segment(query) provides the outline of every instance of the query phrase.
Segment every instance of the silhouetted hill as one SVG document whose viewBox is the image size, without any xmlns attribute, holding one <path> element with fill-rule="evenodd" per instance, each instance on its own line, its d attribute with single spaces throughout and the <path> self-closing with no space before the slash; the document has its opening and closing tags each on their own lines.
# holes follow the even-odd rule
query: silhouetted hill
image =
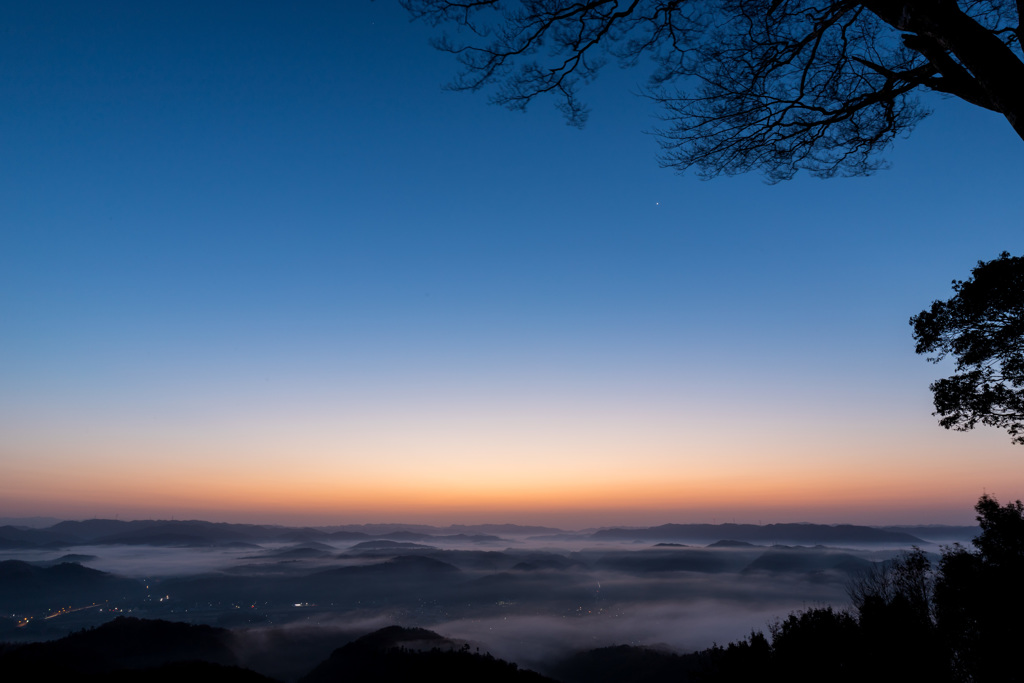
<svg viewBox="0 0 1024 683">
<path fill-rule="evenodd" d="M 306 527 L 301 528 L 293 528 L 275 529 L 274 537 L 279 541 L 286 542 L 290 542 L 307 545 L 313 545 L 324 540 L 329 540 L 330 535 L 324 531 Z"/>
<path fill-rule="evenodd" d="M 726 523 L 718 525 L 704 524 L 667 524 L 655 527 L 636 529 L 618 528 L 604 529 L 594 532 L 590 537 L 596 540 L 639 541 L 696 541 L 711 542 L 726 538 L 738 541 L 773 544 L 784 543 L 809 545 L 864 544 L 880 544 L 907 545 L 923 543 L 921 539 L 906 533 L 853 525 L 794 524 L 777 524 L 759 525 Z"/>
<path fill-rule="evenodd" d="M 459 534 L 477 534 L 507 536 L 518 536 L 542 534 L 559 533 L 564 530 L 541 526 L 528 526 L 513 524 L 490 524 L 468 525 L 453 524 L 441 531 Z"/>
<path fill-rule="evenodd" d="M 503 541 L 492 530 L 500 529 L 519 535 L 548 530 L 544 527 L 521 527 L 514 525 L 455 526 L 443 528 L 420 525 L 385 524 L 322 528 L 300 527 L 281 527 L 269 525 L 218 523 L 195 520 L 127 520 L 93 519 L 81 521 L 63 521 L 44 529 L 9 526 L 0 526 L 0 549 L 11 548 L 62 547 L 87 544 L 111 544 L 200 547 L 268 543 L 308 543 L 322 541 L 356 541 L 382 539 L 401 541 L 419 541 L 439 539 L 454 543 L 491 543 Z"/>
<path fill-rule="evenodd" d="M 471 550 L 444 550 L 440 551 L 428 551 L 424 553 L 426 556 L 441 560 L 466 569 L 495 570 L 501 567 L 508 567 L 514 562 L 513 557 L 506 553 L 495 551 Z"/>
<path fill-rule="evenodd" d="M 705 546 L 709 548 L 750 548 L 759 547 L 754 544 L 745 541 L 727 540 L 720 540 Z"/>
<path fill-rule="evenodd" d="M 683 571 L 709 573 L 739 570 L 752 556 L 748 553 L 717 552 L 699 548 L 663 548 L 646 549 L 627 553 L 610 553 L 598 559 L 595 565 L 599 568 L 626 572 L 634 574 L 652 572 Z"/>
<path fill-rule="evenodd" d="M 363 532 L 343 531 L 335 531 L 328 534 L 330 539 L 340 541 L 363 540 L 368 540 L 372 538 L 371 536 Z"/>
<path fill-rule="evenodd" d="M 460 533 L 458 534 L 449 534 L 437 537 L 446 541 L 477 543 L 495 543 L 505 541 L 500 537 L 495 535 L 483 534 L 468 534 Z"/>
<path fill-rule="evenodd" d="M 0 561 L 0 613 L 52 610 L 69 606 L 80 607 L 88 604 L 128 598 L 140 598 L 144 593 L 144 584 L 72 563 L 62 563 L 47 567 L 37 566 L 18 560 Z"/>
<path fill-rule="evenodd" d="M 871 562 L 850 554 L 822 548 L 812 548 L 777 546 L 767 550 L 745 568 L 744 572 L 758 571 L 775 572 L 819 572 L 829 570 L 841 571 L 853 575 L 869 571 L 873 566 Z"/>
<path fill-rule="evenodd" d="M 330 557 L 337 553 L 336 549 L 328 545 L 316 542 L 311 542 L 264 552 L 256 555 L 248 556 L 254 558 L 297 559 L 314 559 Z"/>
<path fill-rule="evenodd" d="M 231 645 L 235 636 L 225 629 L 174 622 L 121 617 L 99 627 L 74 633 L 50 642 L 14 645 L 0 643 L 0 680 L 87 681 L 143 681 L 161 683 L 214 680 L 227 683 L 265 683 L 275 680 L 239 666 Z M 431 681 L 541 682 L 551 680 L 488 655 L 470 652 L 467 648 L 426 629 L 390 627 L 373 632 L 337 649 L 321 664 L 310 663 L 303 681 L 313 683 L 320 681 L 377 682 L 420 680 Z"/>
<path fill-rule="evenodd" d="M 542 682 L 551 680 L 531 671 L 519 669 L 516 665 L 487 655 L 469 652 L 468 646 L 458 647 L 451 641 L 429 630 L 416 628 L 410 629 L 392 626 L 365 636 L 334 651 L 329 658 L 300 680 L 300 683 L 368 683 L 401 682 L 417 680 L 468 683 Z"/>
<path fill-rule="evenodd" d="M 74 539 L 78 542 L 91 542 L 98 538 L 124 532 L 133 529 L 141 529 L 157 523 L 151 520 L 126 521 L 105 519 L 93 519 L 81 521 L 63 521 L 46 530 Z"/>
<path fill-rule="evenodd" d="M 402 555 L 378 564 L 344 567 L 326 570 L 312 574 L 307 578 L 311 580 L 327 577 L 343 577 L 347 579 L 364 578 L 390 578 L 423 581 L 434 580 L 453 575 L 460 574 L 460 570 L 455 566 L 433 558 L 420 555 Z"/>
<path fill-rule="evenodd" d="M 217 573 L 166 579 L 160 583 L 160 591 L 172 595 L 182 604 L 204 605 L 213 595 L 220 604 L 292 604 L 301 602 L 328 603 L 339 609 L 354 608 L 357 604 L 370 605 L 392 604 L 397 601 L 413 599 L 442 590 L 460 579 L 461 571 L 453 565 L 426 556 L 410 555 L 391 558 L 382 562 L 317 570 L 310 573 L 288 573 L 269 575 L 246 575 Z"/>
<path fill-rule="evenodd" d="M 456 566 L 428 557 L 412 555 L 397 557 L 385 562 L 371 565 L 343 567 L 316 572 L 301 579 L 301 588 L 308 590 L 319 600 L 331 599 L 366 600 L 389 602 L 402 598 L 423 594 L 428 590 L 438 590 L 461 577 L 462 572 Z"/>
<path fill-rule="evenodd" d="M 397 523 L 385 524 L 362 524 L 340 525 L 320 528 L 332 534 L 339 533 L 360 533 L 366 536 L 380 538 L 398 532 L 410 532 L 422 534 L 426 536 L 437 536 L 465 534 L 470 535 L 476 534 L 506 536 L 524 536 L 541 534 L 560 533 L 561 529 L 539 526 L 526 526 L 514 524 L 484 524 L 470 525 L 454 524 L 447 527 L 441 527 L 419 524 L 405 524 Z"/>
<path fill-rule="evenodd" d="M 44 567 L 54 566 L 64 563 L 71 563 L 80 564 L 100 559 L 95 555 L 87 555 L 81 554 L 69 553 L 53 560 L 40 561 L 32 563 L 37 566 Z"/>
<path fill-rule="evenodd" d="M 237 662 L 227 643 L 229 632 L 218 628 L 173 622 L 120 617 L 97 628 L 78 632 L 55 641 L 5 646 L 0 655 L 0 678 L 10 681 L 28 679 L 54 680 L 61 675 L 103 674 L 122 669 L 154 669 L 173 663 L 201 661 L 218 665 L 235 666 Z"/>
<path fill-rule="evenodd" d="M 592 533 L 578 532 L 566 533 L 554 528 L 508 524 L 433 526 L 409 524 L 382 524 L 354 525 L 320 528 L 218 523 L 195 520 L 139 520 L 129 521 L 94 519 L 82 521 L 64 521 L 44 529 L 9 526 L 0 527 L 0 548 L 62 547 L 79 544 L 114 544 L 206 547 L 246 543 L 306 543 L 320 541 L 366 541 L 378 539 L 401 541 L 446 541 L 454 543 L 498 543 L 506 536 L 604 540 L 709 543 L 723 539 L 762 544 L 892 544 L 904 546 L 924 542 L 914 531 L 919 529 L 924 538 L 968 540 L 977 529 L 970 527 L 898 527 L 880 528 L 852 525 L 795 524 L 670 524 L 640 529 L 618 528 L 601 529 Z"/>
<path fill-rule="evenodd" d="M 387 540 L 372 540 L 358 543 L 354 545 L 350 549 L 351 551 L 372 550 L 428 549 L 433 549 L 433 547 L 428 545 L 405 541 Z"/>
<path fill-rule="evenodd" d="M 577 559 L 564 556 L 556 553 L 544 552 L 532 552 L 515 556 L 521 558 L 519 562 L 514 565 L 513 569 L 525 571 L 548 570 L 565 570 L 576 567 L 584 567 L 583 563 Z"/>
<path fill-rule="evenodd" d="M 979 526 L 921 525 L 914 526 L 892 526 L 880 527 L 884 530 L 909 534 L 930 542 L 939 543 L 959 542 L 963 544 L 967 544 L 980 534 Z"/>
<path fill-rule="evenodd" d="M 324 532 L 306 528 L 292 528 L 246 524 L 215 523 L 198 520 L 141 520 L 127 521 L 100 519 L 62 522 L 40 532 L 51 534 L 62 540 L 63 545 L 89 544 L 106 545 L 118 544 L 131 545 L 193 546 L 197 547 L 254 545 L 263 542 L 300 542 L 328 538 Z"/>
<path fill-rule="evenodd" d="M 126 529 L 94 538 L 93 542 L 97 544 L 110 544 L 172 546 L 216 546 L 231 542 L 250 542 L 271 536 L 265 527 L 198 521 L 171 521 L 151 523 L 145 526 Z"/>
<path fill-rule="evenodd" d="M 58 518 L 37 516 L 35 517 L 0 517 L 0 526 L 11 526 L 26 529 L 39 529 L 51 527 L 63 520 Z"/>
<path fill-rule="evenodd" d="M 47 529 L 24 528 L 7 525 L 8 526 L 0 526 L 0 549 L 23 549 L 45 547 L 60 547 L 74 541 L 74 537 Z"/>
</svg>

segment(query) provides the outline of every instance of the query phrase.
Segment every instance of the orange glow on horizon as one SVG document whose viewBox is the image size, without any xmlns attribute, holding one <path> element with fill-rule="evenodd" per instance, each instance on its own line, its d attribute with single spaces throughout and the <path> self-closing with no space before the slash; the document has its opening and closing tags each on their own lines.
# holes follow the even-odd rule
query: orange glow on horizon
<svg viewBox="0 0 1024 683">
<path fill-rule="evenodd" d="M 849 522 L 877 510 L 905 511 L 903 522 L 911 522 L 914 511 L 940 507 L 964 509 L 963 523 L 970 523 L 972 505 L 982 486 L 936 474 L 918 477 L 910 486 L 905 478 L 886 481 L 873 474 L 814 472 L 799 477 L 790 472 L 755 471 L 730 476 L 711 472 L 681 473 L 677 471 L 616 473 L 598 470 L 571 474 L 529 471 L 494 479 L 445 470 L 402 477 L 363 472 L 358 476 L 323 476 L 259 469 L 241 473 L 188 471 L 151 473 L 141 466 L 99 469 L 49 478 L 44 487 L 40 475 L 25 471 L 4 486 L 9 509 L 60 510 L 90 510 L 85 516 L 111 516 L 115 510 L 152 511 L 148 516 L 205 517 L 251 521 L 302 520 L 319 524 L 378 521 L 472 523 L 477 521 L 541 523 L 556 526 L 570 519 L 575 526 L 726 521 L 737 516 L 746 522 L 806 521 Z M 19 495 L 18 490 L 42 489 L 44 494 Z"/>
<path fill-rule="evenodd" d="M 316 524 L 393 521 L 437 523 L 516 522 L 580 528 L 593 525 L 723 521 L 734 517 L 747 522 L 799 521 L 897 523 L 931 522 L 920 511 L 971 524 L 973 504 L 984 489 L 1008 499 L 1024 497 L 1024 476 L 1018 451 L 1009 449 L 993 434 L 976 434 L 971 441 L 936 439 L 912 447 L 906 443 L 886 444 L 886 439 L 837 445 L 804 434 L 791 441 L 757 443 L 752 435 L 682 437 L 672 432 L 636 441 L 593 431 L 576 435 L 552 432 L 541 438 L 530 432 L 515 440 L 506 432 L 492 438 L 453 431 L 422 437 L 299 438 L 288 429 L 273 438 L 257 432 L 230 443 L 198 432 L 169 441 L 123 435 L 75 441 L 73 433 L 45 440 L 8 441 L 0 487 L 0 515 L 21 516 L 198 518 L 268 522 L 290 520 Z M 989 453 L 983 469 L 969 455 L 972 442 Z"/>
</svg>

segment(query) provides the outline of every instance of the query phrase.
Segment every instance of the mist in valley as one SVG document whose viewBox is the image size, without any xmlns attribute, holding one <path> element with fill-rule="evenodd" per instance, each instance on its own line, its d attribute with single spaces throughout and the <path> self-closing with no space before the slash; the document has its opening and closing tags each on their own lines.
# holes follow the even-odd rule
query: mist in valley
<svg viewBox="0 0 1024 683">
<path fill-rule="evenodd" d="M 294 680 L 342 644 L 388 625 L 423 627 L 482 652 L 541 671 L 573 653 L 614 645 L 641 645 L 683 654 L 738 640 L 795 611 L 827 605 L 847 606 L 849 582 L 914 545 L 937 551 L 929 540 L 896 531 L 864 543 L 851 527 L 833 539 L 838 527 L 807 525 L 792 532 L 814 531 L 835 544 L 762 544 L 726 536 L 737 526 L 651 530 L 504 535 L 397 529 L 382 533 L 182 523 L 151 530 L 61 541 L 40 536 L 41 545 L 7 543 L 0 557 L 4 579 L 0 593 L 4 641 L 48 640 L 125 615 L 231 628 L 233 649 L 242 665 L 283 680 Z M 709 543 L 706 535 L 717 531 L 724 536 Z M 945 528 L 946 535 L 964 532 Z"/>
</svg>

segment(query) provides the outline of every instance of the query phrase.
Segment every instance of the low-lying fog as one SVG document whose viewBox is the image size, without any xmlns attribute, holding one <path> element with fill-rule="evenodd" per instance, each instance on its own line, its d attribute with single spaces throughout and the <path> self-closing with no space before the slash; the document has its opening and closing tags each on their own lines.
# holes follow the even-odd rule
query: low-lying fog
<svg viewBox="0 0 1024 683">
<path fill-rule="evenodd" d="M 347 640 L 389 624 L 425 627 L 529 667 L 543 668 L 544 662 L 579 650 L 617 644 L 651 645 L 686 652 L 740 639 L 795 610 L 828 604 L 841 608 L 848 604 L 847 587 L 852 578 L 899 553 L 901 548 L 726 544 L 707 546 L 638 542 L 595 542 L 591 539 L 507 538 L 470 541 L 448 538 L 393 541 L 266 543 L 221 548 L 159 547 L 144 545 L 86 545 L 58 550 L 9 550 L 0 552 L 0 560 L 17 559 L 42 566 L 63 560 L 133 580 L 106 596 L 89 587 L 75 598 L 90 610 L 53 617 L 31 637 L 48 638 L 121 614 L 218 625 L 237 629 L 239 651 L 257 661 L 270 641 L 301 641 L 327 652 Z M 28 603 L 30 595 L 3 611 L 43 619 L 60 606 Z M 136 595 L 127 594 L 134 583 L 141 587 Z"/>
</svg>

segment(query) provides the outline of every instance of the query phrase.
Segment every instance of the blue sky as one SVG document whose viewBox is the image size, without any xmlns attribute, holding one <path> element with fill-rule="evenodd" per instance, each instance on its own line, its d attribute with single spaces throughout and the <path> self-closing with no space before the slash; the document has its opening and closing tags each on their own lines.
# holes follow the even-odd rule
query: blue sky
<svg viewBox="0 0 1024 683">
<path fill-rule="evenodd" d="M 982 488 L 1006 500 L 1024 495 L 1024 452 L 996 430 L 954 435 L 936 426 L 927 385 L 942 372 L 914 355 L 908 320 L 982 259 L 1021 251 L 1022 144 L 1003 118 L 936 95 L 925 100 L 936 113 L 891 151 L 891 169 L 863 179 L 798 179 L 772 186 L 753 175 L 704 181 L 658 168 L 653 105 L 630 94 L 646 73 L 609 71 L 586 93 L 594 111 L 582 132 L 566 126 L 550 104 L 539 101 L 525 116 L 487 105 L 486 97 L 442 91 L 456 64 L 429 47 L 430 28 L 410 23 L 395 2 L 289 7 L 273 3 L 32 3 L 3 7 L 0 57 L 0 404 L 0 513 L 357 521 L 399 516 L 439 522 L 505 519 L 562 523 L 704 521 L 711 515 L 827 521 L 968 521 Z"/>
</svg>

